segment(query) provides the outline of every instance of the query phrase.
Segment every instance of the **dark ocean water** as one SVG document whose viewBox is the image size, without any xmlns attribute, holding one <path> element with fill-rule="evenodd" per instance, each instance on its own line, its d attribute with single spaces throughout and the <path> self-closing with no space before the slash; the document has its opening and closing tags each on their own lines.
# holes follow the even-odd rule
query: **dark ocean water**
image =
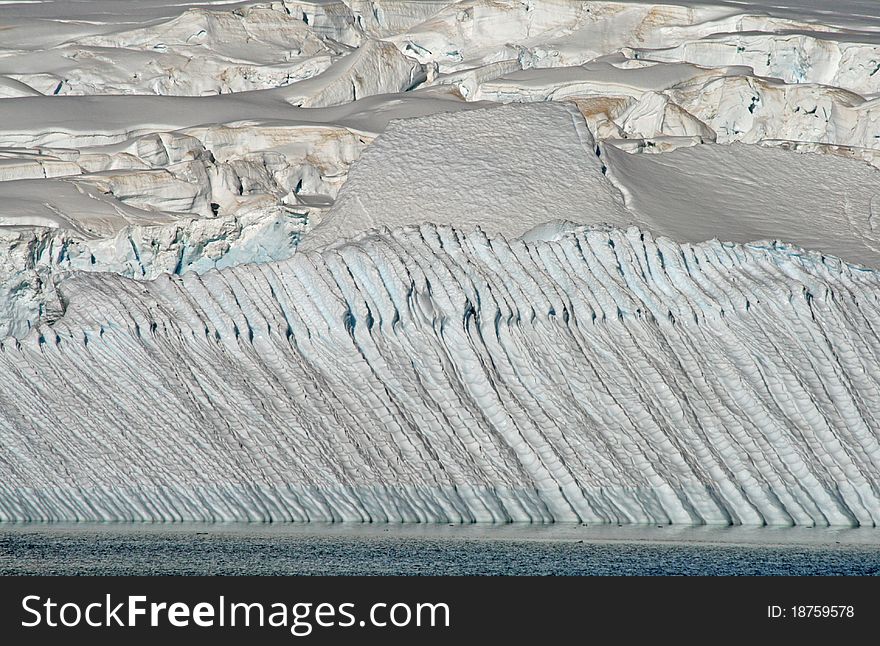
<svg viewBox="0 0 880 646">
<path fill-rule="evenodd" d="M 880 575 L 880 529 L 677 528 L 665 527 L 502 526 L 260 525 L 200 525 L 88 524 L 78 525 L 0 524 L 0 574 L 73 574 L 96 575 L 161 574 L 278 575 Z"/>
</svg>

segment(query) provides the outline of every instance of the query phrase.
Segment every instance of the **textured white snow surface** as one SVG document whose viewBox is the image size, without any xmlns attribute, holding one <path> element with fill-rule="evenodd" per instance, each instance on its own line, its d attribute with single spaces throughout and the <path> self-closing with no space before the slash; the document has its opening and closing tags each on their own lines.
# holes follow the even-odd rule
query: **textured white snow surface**
<svg viewBox="0 0 880 646">
<path fill-rule="evenodd" d="M 603 176 L 602 163 L 595 153 L 595 141 L 575 106 L 559 103 L 536 103 L 470 111 L 464 114 L 441 114 L 393 122 L 378 140 L 364 152 L 324 220 L 305 237 L 300 248 L 313 250 L 379 227 L 393 228 L 421 221 L 473 228 L 519 236 L 544 223 L 555 219 L 583 223 L 605 222 L 620 225 L 632 221 L 619 191 Z"/>
<path fill-rule="evenodd" d="M 144 0 L 4 1 L 0 2 L 0 520 L 241 520 L 538 521 L 878 525 L 880 515 L 880 2 L 791 0 L 785 3 L 534 0 Z"/>
</svg>

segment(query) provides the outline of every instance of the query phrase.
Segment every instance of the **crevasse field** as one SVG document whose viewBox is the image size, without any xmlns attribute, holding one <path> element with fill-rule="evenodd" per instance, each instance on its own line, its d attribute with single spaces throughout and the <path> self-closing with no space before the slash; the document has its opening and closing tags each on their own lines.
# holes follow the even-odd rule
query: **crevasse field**
<svg viewBox="0 0 880 646">
<path fill-rule="evenodd" d="M 82 520 L 532 522 L 876 526 L 880 517 L 880 4 L 869 0 L 753 2 L 513 0 L 44 1 L 2 1 L 0 17 L 0 520 L 75 521 Z"/>
</svg>

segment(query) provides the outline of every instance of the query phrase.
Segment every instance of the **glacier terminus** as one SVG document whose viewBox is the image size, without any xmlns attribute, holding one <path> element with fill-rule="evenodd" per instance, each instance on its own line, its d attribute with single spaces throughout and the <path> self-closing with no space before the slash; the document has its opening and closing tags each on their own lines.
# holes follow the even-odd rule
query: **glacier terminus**
<svg viewBox="0 0 880 646">
<path fill-rule="evenodd" d="M 769 2 L 596 0 L 260 0 L 191 2 L 0 2 L 0 521 L 297 521 L 875 526 L 880 525 L 880 5 L 866 0 Z"/>
</svg>

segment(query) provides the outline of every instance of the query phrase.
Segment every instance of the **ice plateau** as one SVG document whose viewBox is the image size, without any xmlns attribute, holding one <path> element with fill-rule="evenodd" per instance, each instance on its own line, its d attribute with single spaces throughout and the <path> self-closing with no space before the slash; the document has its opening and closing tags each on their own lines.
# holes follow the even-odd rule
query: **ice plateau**
<svg viewBox="0 0 880 646">
<path fill-rule="evenodd" d="M 879 525 L 880 512 L 880 4 L 866 0 L 759 2 L 669 0 L 264 0 L 19 2 L 0 1 L 0 520 L 296 520 Z"/>
</svg>

